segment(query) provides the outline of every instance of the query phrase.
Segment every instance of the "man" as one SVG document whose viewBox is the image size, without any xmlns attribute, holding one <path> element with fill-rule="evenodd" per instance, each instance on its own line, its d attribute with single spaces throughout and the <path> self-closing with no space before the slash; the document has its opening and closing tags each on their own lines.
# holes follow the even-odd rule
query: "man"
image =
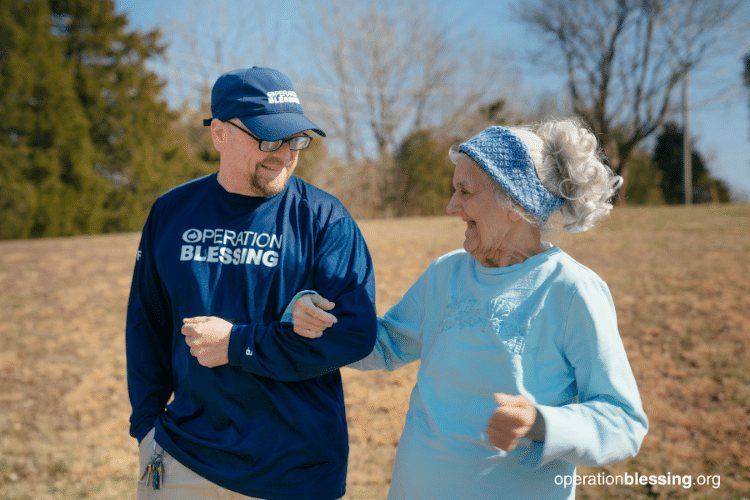
<svg viewBox="0 0 750 500">
<path fill-rule="evenodd" d="M 370 255 L 357 225 L 337 199 L 293 176 L 299 152 L 311 143 L 310 131 L 326 136 L 318 126 L 306 118 L 290 80 L 278 71 L 257 67 L 229 72 L 219 78 L 212 89 L 212 119 L 205 120 L 220 156 L 219 172 L 174 188 L 156 200 L 143 230 L 129 300 L 126 333 L 129 393 L 133 411 L 130 432 L 140 442 L 141 474 L 139 498 L 189 498 L 338 499 L 344 495 L 348 445 L 342 385 L 338 368 L 365 357 L 373 348 L 377 330 L 374 300 L 374 277 Z M 284 309 L 298 290 L 314 289 L 334 301 L 337 325 L 318 340 L 295 335 L 292 324 L 279 322 Z"/>
</svg>

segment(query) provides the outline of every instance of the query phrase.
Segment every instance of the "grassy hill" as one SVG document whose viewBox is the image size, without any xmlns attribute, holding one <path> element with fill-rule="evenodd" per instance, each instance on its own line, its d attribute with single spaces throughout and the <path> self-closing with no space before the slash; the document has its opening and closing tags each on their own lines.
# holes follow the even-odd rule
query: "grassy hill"
<svg viewBox="0 0 750 500">
<path fill-rule="evenodd" d="M 579 235 L 551 235 L 551 240 L 608 281 L 615 301 L 621 332 L 652 427 L 637 458 L 601 469 L 579 468 L 579 474 L 604 478 L 611 475 L 689 476 L 692 485 L 632 486 L 598 484 L 579 486 L 578 498 L 750 499 L 750 307 L 750 206 L 709 206 L 617 209 L 597 230 Z M 0 499 L 136 498 L 137 444 L 128 435 L 129 408 L 125 372 L 124 333 L 125 309 L 139 234 L 109 236 L 0 242 Z M 347 499 L 382 499 L 386 496 L 392 463 L 416 375 L 416 365 L 394 372 L 360 373 L 344 369 L 351 447 Z M 377 277 L 378 310 L 381 314 L 395 303 L 434 258 L 462 245 L 464 226 L 458 218 L 432 218 L 361 221 L 361 226 L 373 255 Z"/>
</svg>

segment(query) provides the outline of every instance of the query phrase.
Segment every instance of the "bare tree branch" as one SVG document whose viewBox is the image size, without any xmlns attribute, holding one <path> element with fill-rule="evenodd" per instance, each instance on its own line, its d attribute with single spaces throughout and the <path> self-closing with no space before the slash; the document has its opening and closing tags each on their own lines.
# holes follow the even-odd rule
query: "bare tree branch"
<svg viewBox="0 0 750 500">
<path fill-rule="evenodd" d="M 434 9 L 421 2 L 404 3 L 393 0 L 370 0 L 356 5 L 342 0 L 317 0 L 302 6 L 306 22 L 303 29 L 316 48 L 314 55 L 328 98 L 316 100 L 315 115 L 323 117 L 327 127 L 336 132 L 331 137 L 341 145 L 348 165 L 364 165 L 365 171 L 351 170 L 367 188 L 368 198 L 374 203 L 392 188 L 393 153 L 399 144 L 414 131 L 427 127 L 438 128 L 454 122 L 459 115 L 467 115 L 480 106 L 483 100 L 493 100 L 499 98 L 501 82 L 490 65 L 476 63 L 484 51 L 481 44 L 470 46 L 464 42 L 470 38 L 463 32 L 460 38 L 454 30 L 462 26 L 440 23 Z"/>
<path fill-rule="evenodd" d="M 326 75 L 326 83 L 339 95 L 326 116 L 339 123 L 333 126 L 354 136 L 354 142 L 370 145 L 358 154 L 365 153 L 381 160 L 383 154 L 392 153 L 394 146 L 415 129 L 443 125 L 458 110 L 464 114 L 478 105 L 483 92 L 499 91 L 499 79 L 481 67 L 471 66 L 477 59 L 480 47 L 468 47 L 459 43 L 452 27 L 439 22 L 431 9 L 421 2 L 404 3 L 393 0 L 371 0 L 361 7 L 342 0 L 318 0 L 314 10 L 306 14 L 306 27 L 317 49 L 315 53 L 321 73 Z M 353 125 L 346 127 L 339 125 L 348 120 Z M 341 95 L 347 96 L 345 106 Z"/>
<path fill-rule="evenodd" d="M 259 0 L 244 1 L 236 0 L 218 0 L 208 3 L 196 0 L 179 19 L 168 13 L 169 21 L 161 23 L 165 26 L 165 36 L 170 42 L 167 57 L 172 77 L 171 82 L 176 89 L 183 104 L 195 109 L 204 106 L 216 78 L 228 70 L 244 67 L 267 65 L 276 54 L 280 31 L 279 26 L 280 20 L 270 14 L 271 6 Z"/>
<path fill-rule="evenodd" d="M 553 48 L 548 61 L 568 76 L 568 90 L 571 96 L 574 112 L 585 120 L 608 146 L 617 137 L 617 156 L 610 161 L 627 181 L 628 161 L 635 147 L 658 129 L 673 110 L 672 93 L 685 74 L 701 63 L 718 43 L 732 16 L 742 6 L 739 0 L 583 0 L 573 2 L 562 0 L 538 0 L 524 4 L 521 19 L 551 39 Z"/>
</svg>

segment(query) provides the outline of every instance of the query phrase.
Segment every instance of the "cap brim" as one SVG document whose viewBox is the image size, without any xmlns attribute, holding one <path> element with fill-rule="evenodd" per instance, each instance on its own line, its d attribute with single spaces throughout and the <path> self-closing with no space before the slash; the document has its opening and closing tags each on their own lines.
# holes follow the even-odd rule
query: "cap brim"
<svg viewBox="0 0 750 500">
<path fill-rule="evenodd" d="M 255 135 L 263 140 L 272 141 L 284 139 L 307 130 L 311 130 L 323 137 L 327 136 L 322 129 L 303 115 L 298 113 L 275 113 L 277 114 L 256 115 L 243 117 L 239 117 L 240 121 Z"/>
</svg>

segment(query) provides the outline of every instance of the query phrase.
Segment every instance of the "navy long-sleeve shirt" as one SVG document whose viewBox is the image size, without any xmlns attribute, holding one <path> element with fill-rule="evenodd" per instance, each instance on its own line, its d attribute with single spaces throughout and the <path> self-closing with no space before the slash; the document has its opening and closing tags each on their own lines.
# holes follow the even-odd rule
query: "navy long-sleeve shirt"
<svg viewBox="0 0 750 500">
<path fill-rule="evenodd" d="M 126 331 L 129 394 L 133 410 L 130 433 L 140 441 L 155 426 L 157 442 L 183 465 L 220 486 L 249 496 L 273 499 L 334 499 L 344 496 L 348 444 L 342 384 L 338 369 L 371 353 L 377 333 L 374 280 L 371 257 L 356 223 L 336 198 L 292 176 L 282 193 L 266 199 L 227 193 L 213 174 L 177 187 L 156 200 L 143 230 L 129 301 Z M 191 355 L 181 331 L 183 317 L 216 316 L 233 322 L 227 365 L 205 368 Z M 297 291 L 313 288 L 333 302 L 338 323 L 319 339 L 308 339 L 294 334 L 292 324 L 279 322 L 284 309 Z"/>
</svg>

